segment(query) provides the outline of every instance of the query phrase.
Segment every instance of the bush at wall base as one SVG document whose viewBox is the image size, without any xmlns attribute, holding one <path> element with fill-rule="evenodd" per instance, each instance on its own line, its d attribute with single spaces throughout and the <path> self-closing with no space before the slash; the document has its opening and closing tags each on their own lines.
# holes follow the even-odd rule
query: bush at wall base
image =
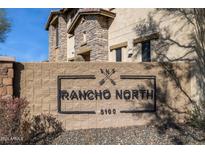
<svg viewBox="0 0 205 154">
<path fill-rule="evenodd" d="M 27 141 L 25 139 L 25 143 L 28 144 L 37 144 L 35 143 L 42 144 L 49 144 L 52 140 L 53 139 L 59 135 L 63 132 L 62 123 L 57 120 L 56 119 L 56 118 L 51 115 L 42 114 L 40 115 L 33 116 L 30 122 L 30 130 L 29 135 Z"/>
<path fill-rule="evenodd" d="M 62 131 L 63 133 L 62 123 L 56 120 L 56 118 L 51 115 L 42 114 L 40 115 L 30 116 L 30 111 L 28 106 L 29 102 L 24 99 L 20 98 L 14 98 L 8 97 L 6 98 L 0 98 L 0 144 L 49 144 L 54 137 L 58 136 Z"/>
<path fill-rule="evenodd" d="M 200 103 L 202 104 L 202 106 L 198 105 L 196 105 L 192 111 L 190 113 L 190 117 L 189 121 L 190 125 L 201 130 L 205 131 L 205 115 L 204 110 L 205 106 L 205 102 Z"/>
</svg>

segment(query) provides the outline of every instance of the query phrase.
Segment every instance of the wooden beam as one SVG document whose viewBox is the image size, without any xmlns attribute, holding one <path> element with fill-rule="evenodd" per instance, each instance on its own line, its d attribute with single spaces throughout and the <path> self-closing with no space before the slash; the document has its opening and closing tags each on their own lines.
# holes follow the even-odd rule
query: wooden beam
<svg viewBox="0 0 205 154">
<path fill-rule="evenodd" d="M 157 32 L 158 33 L 149 34 L 151 35 L 142 36 L 133 40 L 133 44 L 135 44 L 147 41 L 148 40 L 154 40 L 159 38 L 159 33 Z"/>
<path fill-rule="evenodd" d="M 91 51 L 91 48 L 89 47 L 81 47 L 77 53 L 77 55 L 78 55 Z"/>
<path fill-rule="evenodd" d="M 110 50 L 113 50 L 119 48 L 127 47 L 128 43 L 127 42 L 123 42 L 115 45 L 110 46 Z"/>
</svg>

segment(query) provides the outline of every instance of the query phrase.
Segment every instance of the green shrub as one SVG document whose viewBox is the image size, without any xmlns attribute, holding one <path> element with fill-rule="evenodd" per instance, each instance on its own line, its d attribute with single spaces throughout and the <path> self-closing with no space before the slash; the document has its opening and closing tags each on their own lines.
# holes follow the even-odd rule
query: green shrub
<svg viewBox="0 0 205 154">
<path fill-rule="evenodd" d="M 203 111 L 205 110 L 202 110 L 199 106 L 195 106 L 191 113 L 190 114 L 190 118 L 189 122 L 192 126 L 202 130 L 205 130 L 205 113 Z"/>
</svg>

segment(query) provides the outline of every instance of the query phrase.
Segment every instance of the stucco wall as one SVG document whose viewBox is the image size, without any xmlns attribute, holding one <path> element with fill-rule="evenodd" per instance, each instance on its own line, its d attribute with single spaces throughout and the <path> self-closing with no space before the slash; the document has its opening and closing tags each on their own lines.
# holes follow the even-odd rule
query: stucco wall
<svg viewBox="0 0 205 154">
<path fill-rule="evenodd" d="M 25 97 L 30 103 L 31 114 L 49 113 L 52 114 L 62 121 L 64 126 L 67 129 L 75 129 L 113 127 L 150 124 L 150 122 L 154 122 L 160 118 L 166 120 L 170 115 L 177 118 L 175 120 L 179 122 L 184 122 L 185 113 L 189 107 L 189 100 L 177 86 L 174 80 L 169 77 L 169 73 L 165 71 L 161 64 L 155 63 L 123 63 L 83 62 L 77 63 L 15 63 L 15 76 L 14 93 L 16 96 Z M 71 79 L 62 81 L 62 87 L 69 89 L 67 90 L 93 89 L 95 90 L 106 89 L 110 90 L 135 88 L 141 85 L 144 81 L 142 80 L 130 80 L 126 82 L 120 78 L 120 75 L 149 75 L 156 76 L 156 96 L 157 112 L 151 113 L 136 113 L 124 114 L 119 112 L 120 108 L 135 109 L 135 103 L 137 104 L 140 102 L 121 100 L 116 102 L 115 98 L 109 100 L 87 101 L 83 101 L 75 100 L 66 102 L 62 106 L 66 111 L 81 110 L 94 110 L 97 114 L 62 114 L 57 112 L 57 77 L 60 75 L 94 75 L 96 79 L 90 80 Z M 189 72 L 190 65 L 182 63 L 184 64 L 174 64 L 166 65 L 169 70 L 174 71 L 179 79 L 184 91 L 191 96 L 191 81 L 186 77 Z M 109 77 L 117 84 L 113 85 L 108 78 L 103 85 L 99 85 L 99 82 L 106 76 L 101 72 L 101 68 L 105 71 L 115 69 L 115 73 Z M 100 115 L 101 109 L 111 109 L 116 108 L 116 114 L 106 115 Z"/>
<path fill-rule="evenodd" d="M 128 57 L 128 51 L 133 51 L 133 57 L 127 58 L 127 61 L 132 61 L 141 62 L 141 50 L 140 46 L 137 51 L 135 45 L 134 47 L 133 40 L 133 39 L 141 37 L 136 33 L 136 25 L 143 22 L 142 21 L 143 19 L 147 20 L 148 19 L 148 15 L 150 14 L 159 26 L 159 31 L 163 36 L 166 35 L 165 29 L 169 29 L 170 38 L 178 42 L 182 45 L 187 45 L 189 42 L 190 36 L 189 34 L 193 31 L 189 25 L 187 24 L 182 28 L 181 28 L 184 23 L 185 23 L 182 19 L 178 18 L 173 18 L 173 16 L 165 18 L 163 18 L 164 14 L 161 12 L 158 13 L 153 15 L 153 13 L 154 9 L 125 8 L 116 8 L 111 11 L 117 14 L 111 25 L 108 32 L 109 33 L 108 40 L 109 47 L 123 42 L 127 42 L 129 44 L 128 45 L 122 54 L 123 54 L 123 57 Z M 170 59 L 174 58 L 178 58 L 182 56 L 186 53 L 187 53 L 187 49 L 179 46 L 175 44 L 176 45 L 171 45 L 168 50 L 162 52 L 166 52 L 166 56 L 170 58 Z M 151 45 L 152 59 L 154 61 L 156 61 L 156 56 L 155 52 L 157 52 L 158 48 L 161 43 L 157 44 L 157 41 L 151 41 Z M 109 61 L 115 61 L 115 54 L 112 54 L 113 51 L 115 52 L 115 49 L 111 52 L 109 52 Z M 194 56 L 192 53 L 191 57 Z M 145 33 L 142 35 L 146 35 Z"/>
<path fill-rule="evenodd" d="M 108 40 L 109 44 L 109 47 L 113 45 L 118 44 L 124 42 L 128 42 L 128 45 L 125 51 L 121 53 L 124 55 L 122 56 L 128 57 L 127 51 L 130 49 L 131 51 L 133 47 L 133 39 L 137 37 L 136 35 L 135 28 L 137 23 L 142 19 L 148 15 L 148 13 L 153 9 L 140 9 L 134 8 L 136 9 L 126 8 L 116 8 L 111 11 L 117 14 L 113 21 L 110 27 L 108 32 L 109 34 Z M 111 56 L 110 57 L 109 61 L 114 61 L 115 57 Z M 139 62 L 140 62 L 140 60 L 136 60 Z"/>
</svg>

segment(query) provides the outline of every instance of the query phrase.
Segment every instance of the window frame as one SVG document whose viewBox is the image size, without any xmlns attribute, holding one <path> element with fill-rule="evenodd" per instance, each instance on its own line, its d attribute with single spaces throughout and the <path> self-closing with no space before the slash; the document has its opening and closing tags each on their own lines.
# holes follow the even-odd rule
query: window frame
<svg viewBox="0 0 205 154">
<path fill-rule="evenodd" d="M 122 62 L 122 48 L 116 48 L 115 51 L 115 61 L 118 62 Z M 121 60 L 117 60 L 117 57 L 119 57 L 119 55 L 116 54 L 120 53 L 120 59 Z M 120 52 L 119 53 L 119 51 L 120 51 Z"/>
<path fill-rule="evenodd" d="M 142 62 L 151 62 L 151 40 L 148 40 L 141 42 L 141 58 Z M 149 47 L 146 49 L 146 46 L 148 42 Z M 147 56 L 148 54 L 148 58 Z"/>
</svg>

